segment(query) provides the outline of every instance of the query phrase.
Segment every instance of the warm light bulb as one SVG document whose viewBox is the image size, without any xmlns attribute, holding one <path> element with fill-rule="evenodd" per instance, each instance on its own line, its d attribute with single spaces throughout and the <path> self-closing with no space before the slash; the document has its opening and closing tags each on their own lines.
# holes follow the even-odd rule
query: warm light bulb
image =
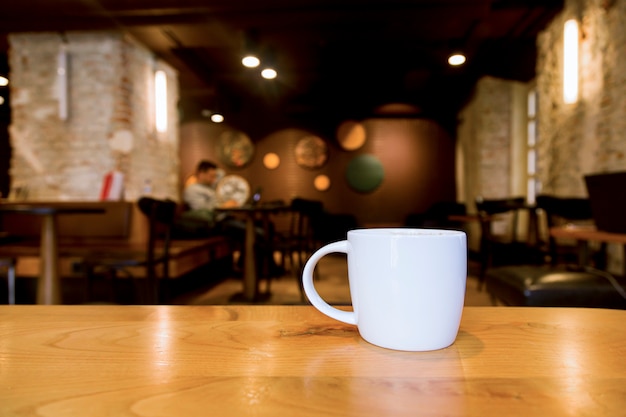
<svg viewBox="0 0 626 417">
<path fill-rule="evenodd" d="M 6 86 L 10 83 L 9 82 L 8 78 L 4 77 L 5 76 L 0 76 L 0 86 Z"/>
<path fill-rule="evenodd" d="M 213 113 L 210 117 L 211 121 L 212 121 L 215 123 L 222 123 L 224 120 L 224 116 L 218 113 Z"/>
<path fill-rule="evenodd" d="M 463 64 L 466 62 L 466 58 L 464 55 L 460 54 L 452 54 L 448 59 L 448 63 L 453 66 L 458 66 Z"/>
<path fill-rule="evenodd" d="M 267 69 L 262 70 L 261 74 L 263 78 L 268 79 L 274 79 L 277 77 L 277 73 L 274 69 L 270 68 L 265 68 Z"/>
<path fill-rule="evenodd" d="M 248 55 L 242 58 L 242 64 L 246 67 L 251 68 L 255 68 L 259 66 L 260 64 L 260 60 L 256 56 L 250 55 Z"/>
</svg>

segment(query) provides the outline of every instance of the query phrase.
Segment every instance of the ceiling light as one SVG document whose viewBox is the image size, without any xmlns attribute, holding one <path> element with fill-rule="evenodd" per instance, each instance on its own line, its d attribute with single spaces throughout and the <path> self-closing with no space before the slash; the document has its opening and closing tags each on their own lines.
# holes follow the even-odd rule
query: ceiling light
<svg viewBox="0 0 626 417">
<path fill-rule="evenodd" d="M 242 63 L 245 67 L 250 68 L 255 68 L 259 66 L 260 64 L 260 59 L 253 55 L 248 55 L 242 58 Z"/>
<path fill-rule="evenodd" d="M 222 114 L 218 113 L 212 113 L 210 117 L 211 121 L 215 123 L 221 123 L 224 121 L 224 117 Z"/>
<path fill-rule="evenodd" d="M 9 82 L 8 78 L 4 77 L 5 76 L 0 76 L 0 86 L 6 86 L 10 83 Z"/>
<path fill-rule="evenodd" d="M 201 112 L 202 117 L 209 118 L 212 122 L 217 123 L 221 123 L 224 121 L 224 117 L 221 113 L 217 112 L 214 112 L 208 109 L 203 109 Z"/>
<path fill-rule="evenodd" d="M 457 53 L 455 53 L 448 58 L 448 63 L 453 66 L 458 66 L 463 64 L 466 62 L 466 58 L 463 54 Z"/>
<path fill-rule="evenodd" d="M 3 105 L 5 101 L 4 97 L 0 96 L 0 105 Z"/>
<path fill-rule="evenodd" d="M 262 77 L 266 79 L 274 79 L 277 77 L 277 73 L 274 69 L 270 68 L 265 68 L 267 69 L 263 69 L 261 73 Z"/>
</svg>

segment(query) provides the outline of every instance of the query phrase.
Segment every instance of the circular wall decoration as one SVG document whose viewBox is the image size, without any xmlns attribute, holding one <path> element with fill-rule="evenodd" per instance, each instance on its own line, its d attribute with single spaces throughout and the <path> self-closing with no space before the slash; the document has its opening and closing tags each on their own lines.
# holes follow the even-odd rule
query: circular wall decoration
<svg viewBox="0 0 626 417">
<path fill-rule="evenodd" d="M 263 159 L 263 162 L 264 166 L 268 169 L 276 169 L 280 164 L 280 157 L 275 153 L 266 153 Z"/>
<path fill-rule="evenodd" d="M 254 145 L 248 136 L 245 133 L 231 130 L 222 133 L 219 138 L 218 145 L 218 153 L 221 160 L 227 166 L 236 168 L 245 166 L 246 164 L 250 162 L 254 152 Z"/>
<path fill-rule="evenodd" d="M 302 138 L 296 143 L 295 153 L 296 163 L 301 166 L 307 168 L 318 168 L 324 165 L 328 158 L 328 147 L 324 140 L 316 136 L 310 135 Z"/>
<path fill-rule="evenodd" d="M 238 175 L 226 175 L 217 183 L 216 192 L 218 201 L 222 204 L 228 201 L 233 200 L 238 203 L 238 207 L 246 203 L 250 195 L 250 186 L 246 179 Z"/>
<path fill-rule="evenodd" d="M 321 191 L 327 191 L 330 187 L 331 182 L 329 177 L 326 175 L 321 174 L 321 175 L 316 176 L 314 180 L 314 186 L 316 190 Z"/>
<path fill-rule="evenodd" d="M 339 127 L 337 131 L 337 138 L 340 145 L 344 150 L 352 151 L 358 149 L 363 146 L 366 140 L 366 132 L 363 124 L 355 121 L 344 121 Z"/>
<path fill-rule="evenodd" d="M 350 187 L 359 192 L 370 192 L 376 189 L 381 183 L 384 177 L 384 170 L 382 164 L 379 159 L 372 155 L 360 155 L 353 158 L 349 163 L 346 172 L 346 178 Z"/>
</svg>

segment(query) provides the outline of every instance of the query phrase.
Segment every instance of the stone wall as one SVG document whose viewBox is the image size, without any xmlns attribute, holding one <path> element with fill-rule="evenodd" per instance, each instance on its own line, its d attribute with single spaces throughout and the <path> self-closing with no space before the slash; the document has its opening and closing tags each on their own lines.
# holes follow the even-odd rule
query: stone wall
<svg viewBox="0 0 626 417">
<path fill-rule="evenodd" d="M 155 60 L 149 51 L 122 33 L 107 32 L 68 32 L 62 37 L 55 33 L 27 33 L 9 35 L 9 61 L 11 70 L 12 122 L 10 126 L 10 141 L 14 151 L 10 169 L 12 192 L 17 188 L 28 189 L 28 200 L 98 200 L 104 175 L 115 168 L 125 174 L 125 199 L 131 201 L 138 198 L 147 179 L 151 182 L 156 194 L 173 198 L 178 197 L 178 117 L 176 107 L 178 99 L 177 75 L 173 69 Z M 154 126 L 153 74 L 155 69 L 164 69 L 168 75 L 168 132 L 156 133 Z M 69 56 L 68 81 L 69 111 L 67 121 L 59 118 L 59 102 L 60 92 L 57 74 L 57 55 L 63 47 Z"/>
<path fill-rule="evenodd" d="M 626 170 L 626 72 L 626 33 L 623 29 L 626 25 L 626 0 L 566 0 L 564 9 L 538 37 L 537 84 L 539 95 L 539 132 L 538 166 L 543 192 L 561 195 L 572 195 L 587 196 L 583 176 L 588 173 Z M 574 104 L 564 104 L 562 97 L 562 79 L 563 25 L 565 21 L 575 17 L 579 23 L 580 40 L 579 55 L 579 101 Z"/>
</svg>

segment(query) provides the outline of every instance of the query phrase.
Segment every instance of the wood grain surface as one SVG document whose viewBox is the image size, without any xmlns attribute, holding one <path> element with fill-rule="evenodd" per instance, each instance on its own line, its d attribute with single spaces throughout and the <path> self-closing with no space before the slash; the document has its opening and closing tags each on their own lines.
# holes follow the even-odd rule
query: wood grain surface
<svg viewBox="0 0 626 417">
<path fill-rule="evenodd" d="M 401 352 L 379 348 L 361 340 L 355 327 L 331 320 L 308 306 L 19 306 L 0 306 L 0 416 L 457 416 L 617 416 L 626 414 L 626 311 L 613 310 L 561 308 L 466 307 L 457 341 L 450 348 L 429 352 Z"/>
</svg>

